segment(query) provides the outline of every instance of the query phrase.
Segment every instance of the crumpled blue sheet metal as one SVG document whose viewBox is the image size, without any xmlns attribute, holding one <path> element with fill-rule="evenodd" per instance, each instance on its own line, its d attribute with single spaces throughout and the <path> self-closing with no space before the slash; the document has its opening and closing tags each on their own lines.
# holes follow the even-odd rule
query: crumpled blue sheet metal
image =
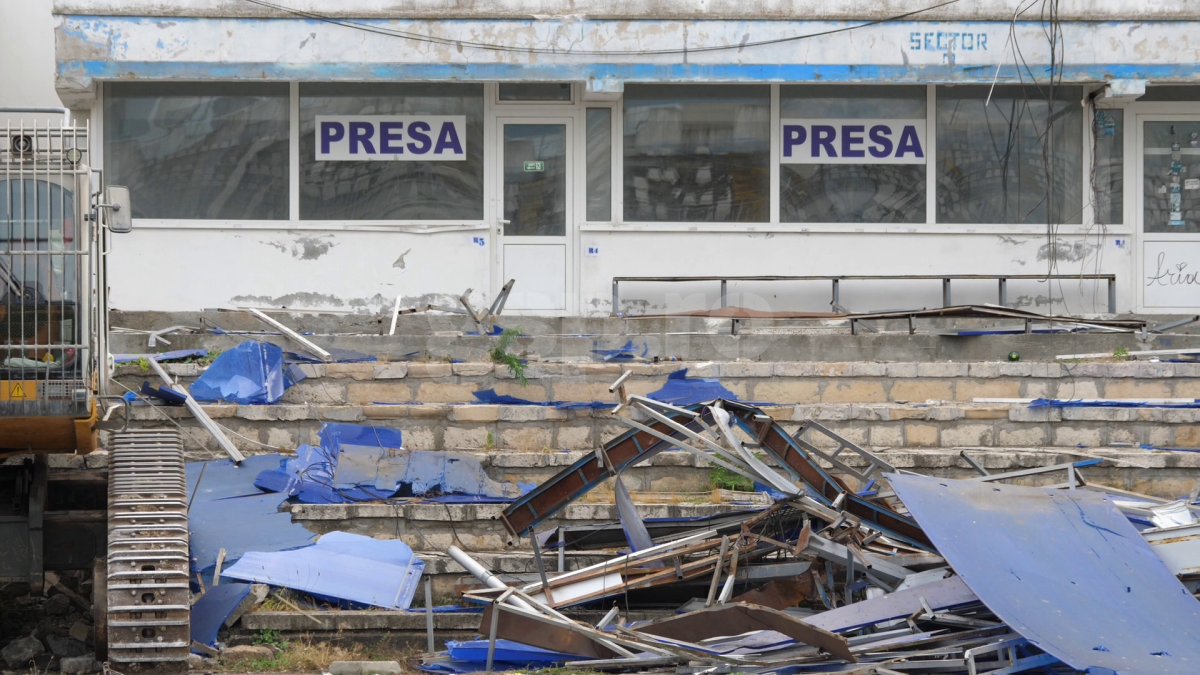
<svg viewBox="0 0 1200 675">
<path fill-rule="evenodd" d="M 198 401 L 209 402 L 220 401 L 247 405 L 256 404 L 274 404 L 281 398 L 288 387 L 303 376 L 298 369 L 285 375 L 282 349 L 270 343 L 254 341 L 246 341 L 220 354 L 208 368 L 189 387 L 190 394 Z"/>
<path fill-rule="evenodd" d="M 493 660 L 508 663 L 533 664 L 538 663 L 553 663 L 584 660 L 588 657 L 557 652 L 505 639 L 497 639 Z M 489 640 L 473 640 L 471 641 L 447 641 L 447 650 L 450 657 L 456 660 L 486 662 Z"/>
<path fill-rule="evenodd" d="M 377 361 L 377 357 L 353 350 L 331 347 L 325 347 L 326 352 L 330 354 L 330 360 L 322 359 L 306 351 L 301 350 L 285 352 L 284 357 L 286 362 L 295 363 L 343 363 L 372 362 Z"/>
<path fill-rule="evenodd" d="M 192 358 L 201 358 L 208 355 L 207 349 L 190 349 L 188 350 L 177 350 L 160 353 L 134 354 L 117 354 L 113 355 L 114 362 L 119 364 L 137 361 L 142 358 L 151 359 L 158 362 L 162 362 Z"/>
<path fill-rule="evenodd" d="M 207 588 L 205 592 L 191 607 L 190 637 L 192 641 L 215 648 L 219 630 L 224 622 L 250 592 L 250 584 L 229 582 L 213 587 Z"/>
<path fill-rule="evenodd" d="M 497 394 L 494 389 L 487 389 L 473 392 L 473 396 L 477 399 L 472 403 L 479 404 L 504 405 L 527 405 L 549 407 L 554 407 L 558 409 L 571 409 L 594 408 L 601 409 L 614 407 L 615 402 L 593 401 L 589 402 L 553 401 L 533 401 L 507 395 Z"/>
<path fill-rule="evenodd" d="M 618 362 L 631 361 L 637 358 L 645 358 L 648 354 L 648 342 L 643 342 L 640 355 L 631 338 L 623 347 L 615 349 L 594 349 L 590 350 L 592 354 L 596 355 L 601 361 L 610 362 Z"/>
<path fill-rule="evenodd" d="M 687 378 L 687 368 L 669 374 L 667 381 L 662 388 L 647 395 L 650 399 L 677 406 L 693 405 L 718 399 L 722 399 L 735 401 L 739 400 L 736 394 L 726 388 L 716 378 Z"/>
<path fill-rule="evenodd" d="M 1031 643 L 1077 670 L 1158 675 L 1200 672 L 1200 604 L 1172 574 L 1106 495 L 1082 490 L 1061 490 L 887 473 L 892 488 L 948 562 L 992 612 Z"/>
<path fill-rule="evenodd" d="M 293 589 L 334 601 L 345 602 L 347 606 L 366 605 L 390 609 L 407 609 L 410 605 L 425 565 L 406 544 L 398 540 L 379 540 L 344 532 L 333 532 L 322 536 L 313 546 L 288 551 L 272 552 L 249 551 L 234 565 L 223 572 L 223 576 Z"/>
<path fill-rule="evenodd" d="M 489 478 L 478 459 L 468 453 L 436 451 L 408 451 L 401 447 L 401 433 L 394 429 L 327 422 L 320 431 L 321 446 L 300 445 L 295 457 L 282 459 L 277 465 L 263 470 L 257 476 L 253 484 L 264 490 L 283 493 L 302 503 L 348 503 L 386 499 L 394 497 L 422 497 L 450 502 L 463 501 L 478 503 L 511 501 L 532 489 L 533 485 L 504 483 Z"/>
<path fill-rule="evenodd" d="M 1130 401 L 1092 400 L 1086 399 L 1070 400 L 1038 398 L 1030 401 L 1029 408 L 1052 407 L 1100 407 L 1123 408 L 1200 408 L 1200 399 L 1195 399 L 1190 402 L 1170 403 L 1157 403 L 1149 401 Z"/>
<path fill-rule="evenodd" d="M 191 571 L 210 579 L 219 550 L 226 549 L 226 562 L 233 563 L 247 550 L 276 551 L 311 545 L 314 535 L 299 524 L 292 522 L 291 513 L 278 511 L 286 497 L 279 494 L 264 493 L 253 485 L 256 477 L 262 470 L 278 465 L 282 454 L 248 456 L 239 468 L 230 460 L 188 463 L 184 468 L 190 504 L 188 512 Z"/>
</svg>

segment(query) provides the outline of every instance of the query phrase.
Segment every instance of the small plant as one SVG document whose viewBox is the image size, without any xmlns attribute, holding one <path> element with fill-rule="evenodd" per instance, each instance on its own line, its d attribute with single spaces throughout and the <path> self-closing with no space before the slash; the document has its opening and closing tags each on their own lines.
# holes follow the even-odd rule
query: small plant
<svg viewBox="0 0 1200 675">
<path fill-rule="evenodd" d="M 1128 349 L 1124 347 L 1117 347 L 1113 352 L 1113 356 L 1116 360 L 1121 361 L 1128 360 L 1129 354 Z"/>
<path fill-rule="evenodd" d="M 508 352 L 509 347 L 513 345 L 516 339 L 521 333 L 521 326 L 515 328 L 505 329 L 495 340 L 489 353 L 489 357 L 493 362 L 506 365 L 511 373 L 518 381 L 522 387 L 527 386 L 527 379 L 525 375 L 525 365 L 517 355 Z"/>
<path fill-rule="evenodd" d="M 488 431 L 487 435 L 484 443 L 483 450 L 489 452 L 495 450 L 496 446 L 494 437 L 492 432 Z"/>
<path fill-rule="evenodd" d="M 754 484 L 752 480 L 722 467 L 717 467 L 710 473 L 710 484 L 717 489 L 723 489 L 737 491 L 750 492 L 754 491 Z"/>
<path fill-rule="evenodd" d="M 255 639 L 253 644 L 257 645 L 268 646 L 280 651 L 286 650 L 288 645 L 288 641 L 282 637 L 278 630 L 272 629 L 261 629 Z"/>
<path fill-rule="evenodd" d="M 149 360 L 145 357 L 140 357 L 133 362 L 140 368 L 141 372 L 145 373 L 151 371 L 151 366 Z"/>
</svg>

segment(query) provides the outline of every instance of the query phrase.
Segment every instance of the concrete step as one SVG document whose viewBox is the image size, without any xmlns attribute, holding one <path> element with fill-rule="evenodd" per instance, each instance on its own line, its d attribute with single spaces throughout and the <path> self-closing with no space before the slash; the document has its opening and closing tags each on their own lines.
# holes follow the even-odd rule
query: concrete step
<svg viewBox="0 0 1200 675">
<path fill-rule="evenodd" d="M 689 377 L 719 378 L 723 385 L 743 400 L 785 404 L 920 402 L 939 400 L 969 402 L 977 398 L 1200 398 L 1200 363 L 1118 362 L 1063 363 L 1045 362 L 871 362 L 739 361 L 639 363 L 529 363 L 524 371 L 529 385 L 521 386 L 506 366 L 478 361 L 459 363 L 435 362 L 391 362 L 302 365 L 308 378 L 288 390 L 281 402 L 326 404 L 421 403 L 474 403 L 474 392 L 487 389 L 531 401 L 616 402 L 608 387 L 624 370 L 633 373 L 625 385 L 629 393 L 643 395 L 661 388 L 670 374 L 687 367 Z M 116 379 L 134 390 L 145 380 L 155 380 L 153 372 L 132 363 L 117 368 Z M 204 371 L 200 364 L 168 364 L 169 371 L 187 385 Z"/>
<path fill-rule="evenodd" d="M 763 406 L 764 410 L 792 433 L 804 421 L 815 420 L 859 445 L 874 447 L 1028 447 L 1032 446 L 1093 447 L 1125 444 L 1191 448 L 1200 447 L 1200 408 L 1030 408 L 1024 404 L 977 404 L 958 402 L 928 403 L 827 403 Z M 558 409 L 546 406 L 401 403 L 356 405 L 332 404 L 232 405 L 216 404 L 203 406 L 210 416 L 235 434 L 230 440 L 248 452 L 264 447 L 291 449 L 302 443 L 316 444 L 321 422 L 331 421 L 379 425 L 403 430 L 406 448 L 418 450 L 482 450 L 500 447 L 524 451 L 592 450 L 627 430 L 607 409 Z M 151 427 L 177 423 L 187 430 L 189 451 L 217 451 L 214 440 L 201 430 L 185 407 L 132 407 L 132 426 Z"/>
<path fill-rule="evenodd" d="M 907 334 L 907 321 L 877 322 L 882 333 L 851 336 L 845 321 L 738 321 L 738 335 L 731 334 L 731 320 L 685 317 L 663 319 L 504 317 L 500 325 L 521 328 L 526 337 L 518 340 L 515 350 L 550 358 L 596 360 L 592 350 L 619 348 L 631 339 L 638 354 L 653 358 L 694 361 L 743 359 L 769 361 L 976 361 L 1002 359 L 1013 349 L 1029 360 L 1048 360 L 1061 353 L 1113 352 L 1117 347 L 1131 350 L 1173 347 L 1200 347 L 1200 327 L 1185 327 L 1182 332 L 1141 341 L 1131 333 L 977 335 L 967 338 L 929 333 Z M 295 330 L 312 334 L 311 339 L 320 346 L 346 348 L 394 359 L 413 353 L 470 361 L 484 358 L 495 339 L 471 333 L 477 329 L 463 316 L 418 315 L 401 317 L 395 335 L 388 335 L 391 316 L 278 314 L 274 315 Z M 183 313 L 147 313 L 111 312 L 112 326 L 145 331 L 180 325 L 234 332 L 167 335 L 171 345 L 162 349 L 227 349 L 246 339 L 263 339 L 293 349 L 284 337 L 263 331 L 264 326 L 248 314 L 225 312 Z M 920 323 L 920 331 L 955 328 L 1017 327 L 1021 321 L 939 320 Z M 110 347 L 115 354 L 147 351 L 146 332 L 114 332 Z M 1159 324 L 1167 318 L 1146 317 Z"/>
</svg>

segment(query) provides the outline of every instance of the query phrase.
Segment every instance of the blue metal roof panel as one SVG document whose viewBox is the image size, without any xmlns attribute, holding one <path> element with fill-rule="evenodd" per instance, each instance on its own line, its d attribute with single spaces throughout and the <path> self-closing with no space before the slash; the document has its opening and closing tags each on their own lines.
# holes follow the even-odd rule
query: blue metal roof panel
<svg viewBox="0 0 1200 675">
<path fill-rule="evenodd" d="M 1171 675 L 1200 672 L 1200 604 L 1164 566 L 1132 525 L 1103 494 L 888 473 L 892 487 L 939 550 L 965 582 L 994 613 L 1033 644 L 1078 670 L 1143 675 Z"/>
</svg>

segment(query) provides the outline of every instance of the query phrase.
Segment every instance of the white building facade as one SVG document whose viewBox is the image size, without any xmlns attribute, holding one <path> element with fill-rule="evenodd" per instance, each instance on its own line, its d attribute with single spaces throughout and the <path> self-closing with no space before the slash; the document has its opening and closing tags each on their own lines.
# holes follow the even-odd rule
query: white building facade
<svg viewBox="0 0 1200 675">
<path fill-rule="evenodd" d="M 1116 310 L 1174 314 L 1200 310 L 1200 12 L 1192 3 L 1063 1 L 1058 16 L 1044 16 L 1041 3 L 970 0 L 924 8 L 898 2 L 680 0 L 672 3 L 581 0 L 570 5 L 542 0 L 418 1 L 400 7 L 382 0 L 188 0 L 59 0 L 55 5 L 56 89 L 63 102 L 93 126 L 92 163 L 133 193 L 135 232 L 121 239 L 109 262 L 114 306 L 128 310 L 190 310 L 244 305 L 372 312 L 428 303 L 449 304 L 468 287 L 477 303 L 489 302 L 509 278 L 517 280 L 506 313 L 598 315 L 707 309 L 721 303 L 715 283 L 624 283 L 617 307 L 612 306 L 614 276 L 1115 275 Z M 1089 314 L 1109 311 L 1107 289 L 1101 280 L 1009 281 L 1006 304 L 1042 312 Z M 727 303 L 769 310 L 828 310 L 828 281 L 729 283 Z M 936 281 L 842 282 L 839 303 L 856 310 L 937 306 L 943 289 Z M 954 302 L 996 302 L 995 282 L 956 283 Z"/>
</svg>

